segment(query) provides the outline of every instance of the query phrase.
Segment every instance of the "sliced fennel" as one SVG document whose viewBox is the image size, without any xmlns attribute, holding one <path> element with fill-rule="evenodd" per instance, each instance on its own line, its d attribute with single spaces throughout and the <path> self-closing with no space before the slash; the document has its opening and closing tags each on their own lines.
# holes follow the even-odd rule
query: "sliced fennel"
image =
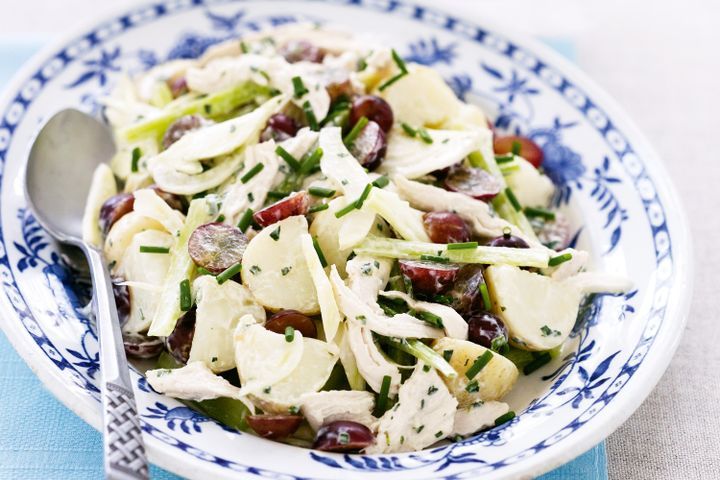
<svg viewBox="0 0 720 480">
<path fill-rule="evenodd" d="M 372 188 L 371 192 L 364 204 L 365 208 L 369 209 L 384 218 L 398 234 L 407 240 L 423 242 L 430 241 L 423 225 L 423 212 L 410 207 L 409 203 L 403 200 L 395 193 L 387 190 L 376 188 Z"/>
<path fill-rule="evenodd" d="M 549 254 L 546 248 L 530 248 L 524 249 L 501 247 L 478 246 L 474 248 L 458 250 L 447 250 L 447 245 L 423 242 L 384 238 L 370 236 L 354 249 L 355 253 L 389 258 L 408 259 L 423 259 L 423 256 L 446 258 L 449 262 L 460 263 L 503 264 L 515 266 L 544 268 L 548 266 Z"/>
<path fill-rule="evenodd" d="M 102 246 L 102 234 L 99 224 L 99 217 L 100 209 L 105 201 L 117 193 L 117 185 L 112 171 L 108 165 L 100 163 L 94 172 L 84 211 L 82 222 L 82 236 L 84 241 L 96 247 Z"/>
<path fill-rule="evenodd" d="M 195 199 L 190 204 L 186 218 L 177 240 L 170 253 L 171 257 L 170 266 L 164 282 L 164 287 L 159 299 L 159 303 L 147 335 L 154 336 L 168 336 L 173 330 L 178 319 L 182 314 L 180 307 L 180 282 L 191 278 L 195 269 L 194 264 L 187 251 L 188 240 L 193 231 L 199 226 L 210 221 L 212 216 L 208 203 L 205 199 Z"/>
<path fill-rule="evenodd" d="M 400 339 L 387 337 L 386 341 L 401 350 L 406 352 L 433 368 L 434 368 L 444 376 L 448 378 L 453 378 L 457 376 L 455 369 L 439 354 L 431 348 L 419 340 L 415 339 Z"/>
<path fill-rule="evenodd" d="M 138 233 L 147 230 L 157 230 L 164 231 L 164 227 L 157 221 L 133 211 L 131 211 L 115 222 L 108 233 L 106 237 L 103 249 L 106 261 L 110 264 L 119 265 L 123 255 L 130 244 L 134 236 Z"/>
<path fill-rule="evenodd" d="M 354 390 L 364 391 L 366 384 L 365 380 L 359 370 L 357 360 L 351 348 L 348 329 L 348 325 L 343 323 L 339 326 L 337 335 L 335 340 L 338 346 L 339 352 L 339 358 L 345 372 L 350 387 Z"/>
<path fill-rule="evenodd" d="M 184 218 L 182 214 L 176 210 L 172 209 L 153 189 L 141 189 L 133 193 L 135 199 L 133 208 L 135 212 L 158 221 L 171 234 L 177 237 L 183 226 Z"/>
<path fill-rule="evenodd" d="M 340 323 L 342 319 L 334 295 L 332 287 L 318 256 L 313 244 L 311 236 L 306 233 L 300 236 L 299 241 L 301 245 L 302 252 L 312 279 L 320 308 L 322 320 L 326 341 L 331 342 L 335 337 Z"/>
</svg>

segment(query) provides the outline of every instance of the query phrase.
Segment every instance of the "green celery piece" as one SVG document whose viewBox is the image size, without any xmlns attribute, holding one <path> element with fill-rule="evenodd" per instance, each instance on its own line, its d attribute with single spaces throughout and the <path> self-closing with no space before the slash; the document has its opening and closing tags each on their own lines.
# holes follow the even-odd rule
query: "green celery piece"
<svg viewBox="0 0 720 480">
<path fill-rule="evenodd" d="M 450 262 L 461 263 L 494 264 L 506 264 L 521 267 L 528 267 L 547 268 L 549 257 L 548 249 L 536 248 L 518 249 L 514 248 L 479 246 L 473 249 L 450 250 L 448 251 L 445 244 L 441 244 L 368 236 L 364 241 L 354 248 L 354 253 L 388 258 L 407 259 L 420 259 L 424 255 L 446 257 Z"/>
<path fill-rule="evenodd" d="M 468 157 L 471 166 L 484 169 L 489 172 L 498 179 L 502 187 L 500 193 L 493 198 L 492 204 L 496 212 L 503 218 L 509 222 L 517 226 L 529 239 L 538 241 L 537 237 L 530 223 L 522 211 L 516 210 L 508 198 L 505 192 L 506 185 L 502 170 L 496 161 L 494 157 L 487 159 L 479 152 L 473 152 Z"/>
<path fill-rule="evenodd" d="M 439 371 L 443 375 L 448 378 L 453 378 L 457 376 L 457 371 L 439 354 L 419 340 L 415 339 L 403 339 L 387 338 L 388 343 L 401 350 L 415 357 L 419 360 Z"/>
<path fill-rule="evenodd" d="M 245 431 L 249 430 L 246 418 L 250 413 L 247 407 L 240 401 L 236 399 L 222 397 L 220 398 L 198 401 L 181 401 L 186 405 L 225 425 L 238 430 Z M 180 368 L 182 367 L 169 353 L 164 351 L 158 358 L 155 368 L 170 369 Z"/>
<path fill-rule="evenodd" d="M 205 197 L 193 200 L 190 204 L 184 225 L 175 244 L 171 249 L 170 266 L 166 275 L 163 289 L 160 295 L 159 303 L 148 332 L 149 336 L 167 336 L 171 334 L 177 321 L 184 313 L 180 310 L 179 289 L 180 282 L 185 279 L 191 280 L 195 270 L 195 266 L 188 254 L 187 247 L 189 237 L 197 227 L 212 220 L 215 216 Z"/>
<path fill-rule="evenodd" d="M 163 109 L 159 115 L 144 119 L 121 130 L 120 134 L 127 142 L 134 142 L 149 137 L 160 137 L 174 121 L 185 115 L 198 114 L 214 117 L 228 114 L 238 108 L 255 100 L 260 96 L 267 96 L 271 93 L 268 87 L 258 85 L 252 82 L 246 82 L 225 90 L 187 101 L 176 101 L 169 104 Z"/>
<path fill-rule="evenodd" d="M 535 355 L 543 352 L 533 352 L 510 346 L 509 351 L 504 356 L 516 365 L 516 367 L 521 371 L 530 363 L 535 359 Z M 545 351 L 549 353 L 552 359 L 555 359 L 561 354 L 562 344 L 552 349 Z"/>
</svg>

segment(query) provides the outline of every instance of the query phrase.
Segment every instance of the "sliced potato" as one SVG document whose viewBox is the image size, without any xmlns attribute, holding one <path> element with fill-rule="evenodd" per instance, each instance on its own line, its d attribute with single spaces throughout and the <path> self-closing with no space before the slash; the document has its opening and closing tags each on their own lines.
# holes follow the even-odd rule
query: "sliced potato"
<svg viewBox="0 0 720 480">
<path fill-rule="evenodd" d="M 159 297 L 158 293 L 161 289 L 170 264 L 170 255 L 140 252 L 140 246 L 147 245 L 165 247 L 171 247 L 175 241 L 174 237 L 165 231 L 155 230 L 145 230 L 134 235 L 120 262 L 119 267 L 125 280 L 147 285 L 147 287 L 156 287 L 156 289 L 142 287 L 133 285 L 129 285 L 130 303 L 130 316 L 127 323 L 123 327 L 123 331 L 129 333 L 135 333 L 144 331 L 148 328 L 157 308 Z"/>
<path fill-rule="evenodd" d="M 304 216 L 293 216 L 269 226 L 257 234 L 248 244 L 243 256 L 242 280 L 260 304 L 271 310 L 294 309 L 306 314 L 313 315 L 319 313 L 319 305 L 312 277 L 309 271 L 299 240 L 303 234 L 307 233 L 307 222 Z M 272 237 L 277 235 L 277 240 Z"/>
<path fill-rule="evenodd" d="M 533 207 L 546 207 L 550 204 L 555 188 L 551 180 L 537 169 L 529 162 L 521 157 L 516 156 L 515 161 L 519 168 L 506 177 L 507 184 L 513 191 L 521 205 Z"/>
<path fill-rule="evenodd" d="M 485 275 L 496 314 L 503 320 L 509 331 L 511 343 L 519 348 L 536 351 L 551 349 L 561 344 L 570 333 L 577 318 L 579 306 L 583 293 L 572 278 L 560 281 L 508 265 L 494 265 L 485 270 Z"/>
<path fill-rule="evenodd" d="M 449 362 L 458 374 L 455 378 L 443 378 L 451 393 L 457 398 L 460 407 L 466 407 L 478 401 L 487 401 L 498 400 L 508 393 L 515 383 L 519 374 L 518 370 L 513 363 L 501 355 L 493 352 L 493 357 L 485 367 L 470 380 L 466 375 L 467 370 L 471 368 L 477 358 L 489 350 L 480 345 L 464 340 L 445 337 L 435 341 L 432 349 L 441 354 L 446 351 L 453 351 Z M 477 382 L 477 391 L 468 391 L 467 387 L 470 382 Z"/>
</svg>

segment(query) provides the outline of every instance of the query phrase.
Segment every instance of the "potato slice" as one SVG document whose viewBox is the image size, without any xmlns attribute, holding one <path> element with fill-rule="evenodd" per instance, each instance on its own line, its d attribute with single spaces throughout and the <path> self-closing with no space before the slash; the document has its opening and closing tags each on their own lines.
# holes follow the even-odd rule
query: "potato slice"
<svg viewBox="0 0 720 480">
<path fill-rule="evenodd" d="M 293 309 L 312 316 L 320 311 L 314 284 L 305 259 L 299 239 L 308 232 L 307 220 L 302 216 L 293 216 L 271 225 L 259 232 L 248 244 L 243 256 L 242 281 L 250 290 L 258 302 L 268 309 L 275 311 L 283 309 Z"/>
<path fill-rule="evenodd" d="M 529 162 L 521 157 L 515 157 L 515 161 L 519 168 L 506 177 L 507 185 L 511 187 L 521 205 L 525 206 L 546 208 L 549 204 L 555 191 L 555 188 L 551 180 L 537 169 Z"/>
<path fill-rule="evenodd" d="M 522 349 L 536 351 L 549 350 L 559 345 L 567 338 L 575 323 L 583 291 L 571 278 L 561 281 L 506 265 L 494 265 L 486 269 L 485 275 L 496 314 L 503 320 L 509 331 L 511 344 Z"/>
<path fill-rule="evenodd" d="M 478 401 L 489 401 L 498 400 L 508 393 L 515 383 L 519 374 L 518 370 L 512 362 L 501 355 L 493 352 L 493 357 L 485 367 L 470 380 L 466 375 L 467 370 L 471 368 L 477 358 L 484 354 L 488 349 L 480 345 L 468 341 L 445 337 L 435 341 L 432 349 L 441 354 L 446 351 L 453 351 L 449 362 L 458 374 L 455 378 L 442 377 L 451 393 L 457 398 L 460 407 L 467 407 Z M 467 391 L 468 384 L 477 381 L 477 391 Z"/>
</svg>

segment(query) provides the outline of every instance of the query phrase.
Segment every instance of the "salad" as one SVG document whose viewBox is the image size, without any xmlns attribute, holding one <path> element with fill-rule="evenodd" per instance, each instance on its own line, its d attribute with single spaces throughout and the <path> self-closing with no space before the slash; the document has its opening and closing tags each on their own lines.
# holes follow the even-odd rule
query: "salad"
<svg viewBox="0 0 720 480">
<path fill-rule="evenodd" d="M 622 292 L 630 287 L 625 279 L 587 270 L 589 253 L 570 247 L 569 224 L 561 213 L 549 209 L 556 189 L 542 170 L 543 152 L 531 139 L 497 133 L 481 109 L 458 99 L 435 69 L 405 62 L 395 50 L 340 30 L 297 24 L 260 32 L 211 47 L 199 59 L 168 61 L 134 78 L 124 77 L 104 101 L 106 118 L 114 130 L 118 154 L 95 172 L 83 220 L 84 239 L 102 249 L 115 280 L 115 293 L 127 354 L 148 364 L 147 381 L 155 391 L 179 399 L 234 429 L 252 431 L 263 437 L 326 451 L 380 453 L 415 451 L 500 425 L 516 415 L 503 400 L 522 375 L 530 375 L 554 359 L 574 326 L 583 296 L 598 292 Z"/>
</svg>

